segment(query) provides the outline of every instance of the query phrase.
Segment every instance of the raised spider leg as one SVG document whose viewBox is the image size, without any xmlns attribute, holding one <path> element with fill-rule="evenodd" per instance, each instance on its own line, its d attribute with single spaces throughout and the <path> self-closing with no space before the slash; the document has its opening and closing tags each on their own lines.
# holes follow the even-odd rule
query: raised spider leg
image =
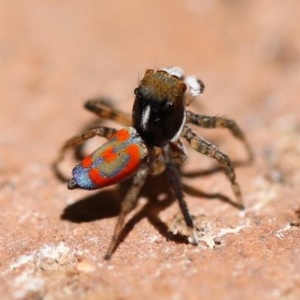
<svg viewBox="0 0 300 300">
<path fill-rule="evenodd" d="M 123 112 L 118 110 L 109 103 L 109 101 L 103 98 L 96 98 L 98 99 L 93 99 L 89 100 L 84 104 L 85 108 L 94 113 L 99 117 L 112 120 L 125 126 L 131 126 L 132 122 L 130 116 Z"/>
<path fill-rule="evenodd" d="M 126 215 L 134 208 L 137 202 L 139 193 L 145 182 L 147 176 L 149 172 L 149 167 L 144 164 L 134 176 L 132 181 L 132 185 L 127 193 L 125 198 L 121 206 L 121 210 L 116 224 L 111 242 L 104 258 L 109 261 L 118 244 L 120 236 L 125 220 Z"/>
<path fill-rule="evenodd" d="M 174 194 L 177 199 L 186 224 L 189 231 L 189 239 L 192 244 L 198 245 L 199 242 L 197 234 L 192 218 L 190 214 L 185 200 L 184 201 L 184 196 L 181 182 L 179 173 L 177 168 L 172 160 L 172 151 L 169 143 L 162 148 L 166 167 L 166 171 L 167 177 L 170 183 L 172 190 Z"/>
<path fill-rule="evenodd" d="M 237 204 L 243 208 L 243 202 L 241 190 L 239 185 L 236 180 L 236 176 L 233 165 L 229 157 L 218 149 L 219 148 L 204 139 L 200 137 L 194 132 L 186 125 L 185 125 L 181 135 L 186 138 L 193 148 L 200 153 L 216 159 L 219 164 L 223 167 L 224 171 L 230 182 L 234 193 L 237 199 Z"/>
<path fill-rule="evenodd" d="M 59 154 L 57 158 L 54 162 L 53 164 L 53 168 L 55 173 L 60 179 L 64 181 L 68 181 L 69 179 L 64 176 L 60 170 L 59 167 L 60 162 L 62 161 L 66 152 L 69 148 L 74 148 L 80 145 L 87 140 L 96 136 L 98 136 L 103 137 L 108 139 L 118 130 L 108 127 L 102 126 L 98 126 L 93 128 L 86 131 L 80 135 L 74 137 L 65 142 L 65 143 L 61 149 Z"/>
<path fill-rule="evenodd" d="M 236 123 L 235 121 L 224 116 L 208 116 L 195 114 L 191 111 L 187 111 L 186 114 L 186 123 L 191 123 L 200 127 L 205 128 L 226 128 L 238 139 L 242 141 L 245 146 L 246 149 L 248 154 L 248 159 L 250 162 L 253 160 L 254 156 L 251 148 L 243 132 Z"/>
</svg>

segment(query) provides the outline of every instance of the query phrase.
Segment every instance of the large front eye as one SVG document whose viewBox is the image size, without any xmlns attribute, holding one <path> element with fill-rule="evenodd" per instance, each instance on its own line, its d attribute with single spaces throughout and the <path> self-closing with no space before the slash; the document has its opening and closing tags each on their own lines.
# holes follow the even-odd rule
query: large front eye
<svg viewBox="0 0 300 300">
<path fill-rule="evenodd" d="M 167 112 L 173 110 L 174 108 L 174 102 L 173 102 L 169 100 L 164 100 L 162 103 L 162 107 L 161 105 L 162 110 Z"/>
</svg>

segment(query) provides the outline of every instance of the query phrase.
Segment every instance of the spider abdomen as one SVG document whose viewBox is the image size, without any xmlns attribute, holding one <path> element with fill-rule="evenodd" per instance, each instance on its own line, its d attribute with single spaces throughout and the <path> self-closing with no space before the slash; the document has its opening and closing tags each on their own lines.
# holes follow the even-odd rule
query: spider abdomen
<svg viewBox="0 0 300 300">
<path fill-rule="evenodd" d="M 141 138 L 133 127 L 127 127 L 118 131 L 105 143 L 94 152 L 83 159 L 72 171 L 73 177 L 69 182 L 69 188 L 81 188 L 90 190 L 105 187 L 114 184 L 130 177 L 136 172 L 146 156 L 147 156 L 147 150 L 142 139 Z"/>
</svg>

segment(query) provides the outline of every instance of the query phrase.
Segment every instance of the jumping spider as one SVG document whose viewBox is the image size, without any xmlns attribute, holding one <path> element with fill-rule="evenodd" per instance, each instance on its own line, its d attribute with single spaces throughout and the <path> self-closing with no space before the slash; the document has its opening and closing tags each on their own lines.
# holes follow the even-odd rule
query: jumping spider
<svg viewBox="0 0 300 300">
<path fill-rule="evenodd" d="M 125 196 L 110 245 L 106 254 L 105 258 L 110 259 L 116 247 L 127 215 L 136 205 L 139 193 L 148 175 L 154 175 L 166 172 L 172 191 L 178 202 L 190 235 L 189 239 L 193 244 L 198 245 L 198 237 L 184 197 L 178 168 L 186 161 L 187 157 L 181 138 L 185 138 L 193 149 L 204 155 L 214 158 L 223 168 L 230 182 L 238 204 L 242 207 L 242 197 L 240 187 L 237 181 L 233 165 L 229 157 L 212 144 L 196 134 L 187 124 L 192 124 L 204 128 L 227 128 L 235 137 L 243 142 L 249 155 L 249 161 L 253 157 L 250 147 L 242 131 L 234 121 L 222 116 L 208 116 L 196 114 L 185 109 L 195 97 L 202 93 L 204 89 L 204 84 L 194 76 L 185 76 L 179 67 L 156 70 L 151 69 L 147 70 L 138 87 L 134 90 L 135 97 L 131 122 L 126 115 L 100 100 L 90 100 L 84 106 L 102 118 L 112 119 L 126 126 L 122 129 L 118 130 L 100 125 L 87 131 L 86 132 L 67 141 L 62 148 L 59 156 L 55 163 L 55 168 L 58 173 L 58 165 L 62 159 L 67 149 L 78 146 L 87 140 L 95 136 L 105 137 L 109 140 L 94 152 L 86 157 L 72 171 L 73 177 L 68 182 L 68 189 L 74 189 L 78 188 L 92 190 L 111 185 L 132 177 L 132 185 Z"/>
</svg>

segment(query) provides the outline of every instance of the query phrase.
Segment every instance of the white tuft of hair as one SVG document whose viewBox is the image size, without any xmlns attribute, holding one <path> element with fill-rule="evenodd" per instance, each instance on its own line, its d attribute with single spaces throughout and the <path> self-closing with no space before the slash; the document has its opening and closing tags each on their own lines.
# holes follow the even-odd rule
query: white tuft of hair
<svg viewBox="0 0 300 300">
<path fill-rule="evenodd" d="M 190 92 L 193 97 L 195 97 L 202 93 L 203 89 L 203 87 L 199 81 L 195 76 L 188 76 L 185 78 L 185 82 L 189 85 L 190 88 Z"/>
<path fill-rule="evenodd" d="M 174 66 L 176 67 L 162 68 L 161 70 L 166 72 L 171 75 L 174 76 L 179 77 L 177 78 L 182 79 L 184 77 L 184 73 L 183 71 L 180 67 Z"/>
</svg>

